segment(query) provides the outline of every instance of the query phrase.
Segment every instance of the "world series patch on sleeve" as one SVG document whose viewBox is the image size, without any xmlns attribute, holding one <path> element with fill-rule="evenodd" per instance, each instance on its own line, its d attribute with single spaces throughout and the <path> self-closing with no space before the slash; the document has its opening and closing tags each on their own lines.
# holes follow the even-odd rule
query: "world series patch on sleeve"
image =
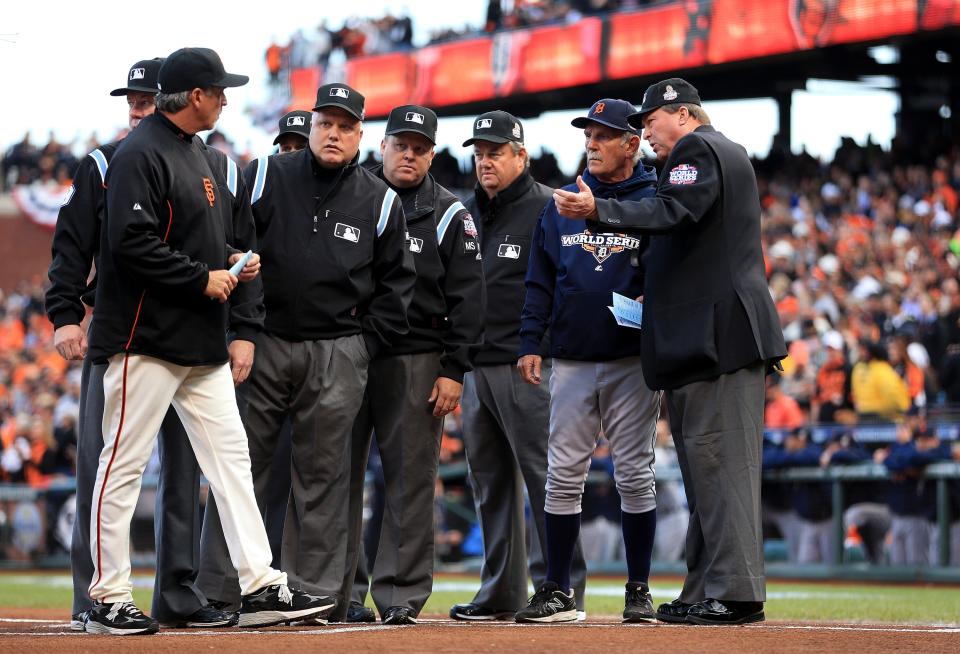
<svg viewBox="0 0 960 654">
<path fill-rule="evenodd" d="M 698 168 L 689 164 L 680 164 L 670 170 L 668 180 L 672 184 L 679 185 L 692 184 L 696 182 L 698 174 Z"/>
</svg>

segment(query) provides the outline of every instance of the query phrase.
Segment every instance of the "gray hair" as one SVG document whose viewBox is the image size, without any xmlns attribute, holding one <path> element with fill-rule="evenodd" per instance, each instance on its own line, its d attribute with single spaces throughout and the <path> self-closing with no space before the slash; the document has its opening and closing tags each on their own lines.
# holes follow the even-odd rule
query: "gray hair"
<svg viewBox="0 0 960 654">
<path fill-rule="evenodd" d="M 156 110 L 167 113 L 175 114 L 187 107 L 189 102 L 190 90 L 176 93 L 158 93 L 155 100 Z"/>
<path fill-rule="evenodd" d="M 525 149 L 525 146 L 523 142 L 513 141 L 509 141 L 510 146 L 512 151 L 515 156 L 519 156 L 521 149 Z M 525 163 L 524 166 L 524 170 L 528 170 L 530 166 L 530 158 L 528 152 L 527 155 L 524 159 Z"/>
<path fill-rule="evenodd" d="M 661 107 L 666 113 L 671 114 L 677 113 L 681 107 L 686 107 L 690 115 L 702 125 L 710 125 L 711 123 L 709 116 L 703 108 L 699 105 L 691 103 L 675 103 L 673 104 L 665 105 Z"/>
<path fill-rule="evenodd" d="M 635 136 L 639 138 L 638 134 L 628 131 L 624 131 L 621 137 L 621 145 L 626 146 L 629 142 L 631 138 Z M 635 168 L 640 161 L 642 154 L 641 149 L 638 142 L 638 146 L 636 151 L 632 157 L 632 163 Z"/>
</svg>

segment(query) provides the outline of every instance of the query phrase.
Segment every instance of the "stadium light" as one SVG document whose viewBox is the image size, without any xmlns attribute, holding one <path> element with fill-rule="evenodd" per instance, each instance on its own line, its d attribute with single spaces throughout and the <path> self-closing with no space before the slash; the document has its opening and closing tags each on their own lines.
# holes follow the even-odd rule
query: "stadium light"
<svg viewBox="0 0 960 654">
<path fill-rule="evenodd" d="M 900 59 L 900 50 L 895 46 L 885 45 L 869 47 L 867 52 L 878 64 L 885 65 L 890 65 L 899 63 Z"/>
</svg>

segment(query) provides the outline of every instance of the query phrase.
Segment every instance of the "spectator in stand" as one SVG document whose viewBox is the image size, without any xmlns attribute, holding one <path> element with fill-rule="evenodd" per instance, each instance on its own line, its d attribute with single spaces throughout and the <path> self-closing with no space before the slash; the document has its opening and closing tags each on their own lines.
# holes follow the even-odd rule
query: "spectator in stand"
<svg viewBox="0 0 960 654">
<path fill-rule="evenodd" d="M 271 43 L 266 50 L 265 55 L 265 61 L 269 77 L 270 84 L 275 86 L 279 84 L 279 77 L 281 69 L 283 50 L 280 45 L 276 42 L 276 37 L 271 37 Z"/>
<path fill-rule="evenodd" d="M 683 557 L 689 514 L 682 480 L 673 480 L 663 479 L 663 471 L 680 471 L 676 450 L 668 421 L 664 418 L 657 421 L 657 434 L 655 452 L 656 469 L 658 473 L 656 484 L 657 508 L 657 528 L 655 537 L 654 560 L 664 562 L 680 561 Z"/>
<path fill-rule="evenodd" d="M 910 406 L 910 399 L 906 385 L 886 359 L 886 351 L 882 344 L 871 340 L 863 340 L 860 346 L 860 361 L 854 366 L 851 379 L 852 399 L 858 418 L 862 422 L 892 421 L 901 419 Z"/>
<path fill-rule="evenodd" d="M 773 373 L 766 378 L 766 405 L 764 413 L 764 424 L 767 429 L 779 429 L 794 430 L 802 426 L 806 421 L 804 414 L 797 401 L 793 398 L 783 393 L 781 386 L 781 376 L 777 373 Z"/>
<path fill-rule="evenodd" d="M 843 336 L 837 331 L 831 330 L 822 337 L 826 357 L 817 374 L 816 381 L 816 391 L 812 413 L 818 423 L 853 422 L 851 398 L 851 368 L 846 358 Z"/>
<path fill-rule="evenodd" d="M 888 345 L 888 354 L 890 364 L 906 385 L 910 400 L 910 412 L 918 412 L 924 410 L 926 406 L 925 382 L 923 371 L 908 357 L 908 339 L 904 336 L 899 334 L 891 338 Z"/>
<path fill-rule="evenodd" d="M 897 431 L 897 441 L 892 447 L 876 450 L 875 461 L 884 465 L 892 476 L 888 501 L 892 514 L 889 559 L 891 565 L 927 565 L 933 562 L 930 557 L 932 544 L 935 538 L 936 499 L 935 485 L 923 477 L 924 468 L 931 463 L 942 460 L 951 460 L 952 454 L 948 443 L 942 443 L 933 431 L 924 425 L 913 428 L 908 425 L 900 425 Z"/>
</svg>

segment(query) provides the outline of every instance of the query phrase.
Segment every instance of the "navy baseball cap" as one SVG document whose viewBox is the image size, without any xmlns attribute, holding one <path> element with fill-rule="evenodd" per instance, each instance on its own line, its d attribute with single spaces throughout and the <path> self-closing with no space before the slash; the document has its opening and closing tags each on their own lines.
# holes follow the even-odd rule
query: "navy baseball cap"
<svg viewBox="0 0 960 654">
<path fill-rule="evenodd" d="M 299 110 L 295 110 L 287 113 L 279 119 L 279 132 L 272 144 L 277 145 L 281 137 L 286 134 L 294 134 L 302 136 L 309 139 L 311 123 L 311 112 Z"/>
<path fill-rule="evenodd" d="M 158 80 L 159 71 L 164 61 L 162 57 L 135 62 L 128 72 L 126 85 L 110 92 L 110 96 L 123 96 L 130 92 L 157 93 L 159 89 Z"/>
<path fill-rule="evenodd" d="M 630 124 L 638 127 L 642 127 L 642 120 L 645 115 L 663 106 L 674 104 L 690 104 L 701 105 L 700 97 L 696 88 L 691 84 L 681 78 L 670 78 L 651 85 L 645 91 L 641 108 L 638 112 L 629 117 Z"/>
<path fill-rule="evenodd" d="M 417 105 L 403 105 L 392 109 L 387 120 L 385 135 L 392 135 L 405 132 L 414 132 L 422 135 L 435 144 L 438 121 L 437 116 L 434 111 L 426 107 Z"/>
<path fill-rule="evenodd" d="M 243 86 L 249 81 L 249 77 L 243 75 L 227 73 L 218 54 L 213 49 L 189 47 L 177 50 L 167 57 L 160 69 L 158 78 L 161 92 L 167 94 L 189 91 L 195 88 L 205 89 L 212 87 L 228 88 Z"/>
<path fill-rule="evenodd" d="M 619 130 L 637 134 L 636 128 L 629 124 L 628 117 L 637 112 L 636 107 L 629 102 L 619 99 L 604 98 L 593 104 L 587 115 L 575 118 L 570 122 L 574 127 L 583 128 L 594 122 Z"/>
<path fill-rule="evenodd" d="M 468 146 L 479 140 L 500 144 L 510 142 L 524 143 L 522 123 L 510 113 L 500 110 L 496 110 L 479 115 L 474 123 L 472 138 L 463 142 L 464 147 Z"/>
<path fill-rule="evenodd" d="M 363 95 L 348 85 L 343 83 L 325 84 L 318 89 L 316 101 L 313 111 L 317 111 L 325 107 L 339 107 L 360 120 L 364 120 L 364 109 L 365 99 Z"/>
</svg>

